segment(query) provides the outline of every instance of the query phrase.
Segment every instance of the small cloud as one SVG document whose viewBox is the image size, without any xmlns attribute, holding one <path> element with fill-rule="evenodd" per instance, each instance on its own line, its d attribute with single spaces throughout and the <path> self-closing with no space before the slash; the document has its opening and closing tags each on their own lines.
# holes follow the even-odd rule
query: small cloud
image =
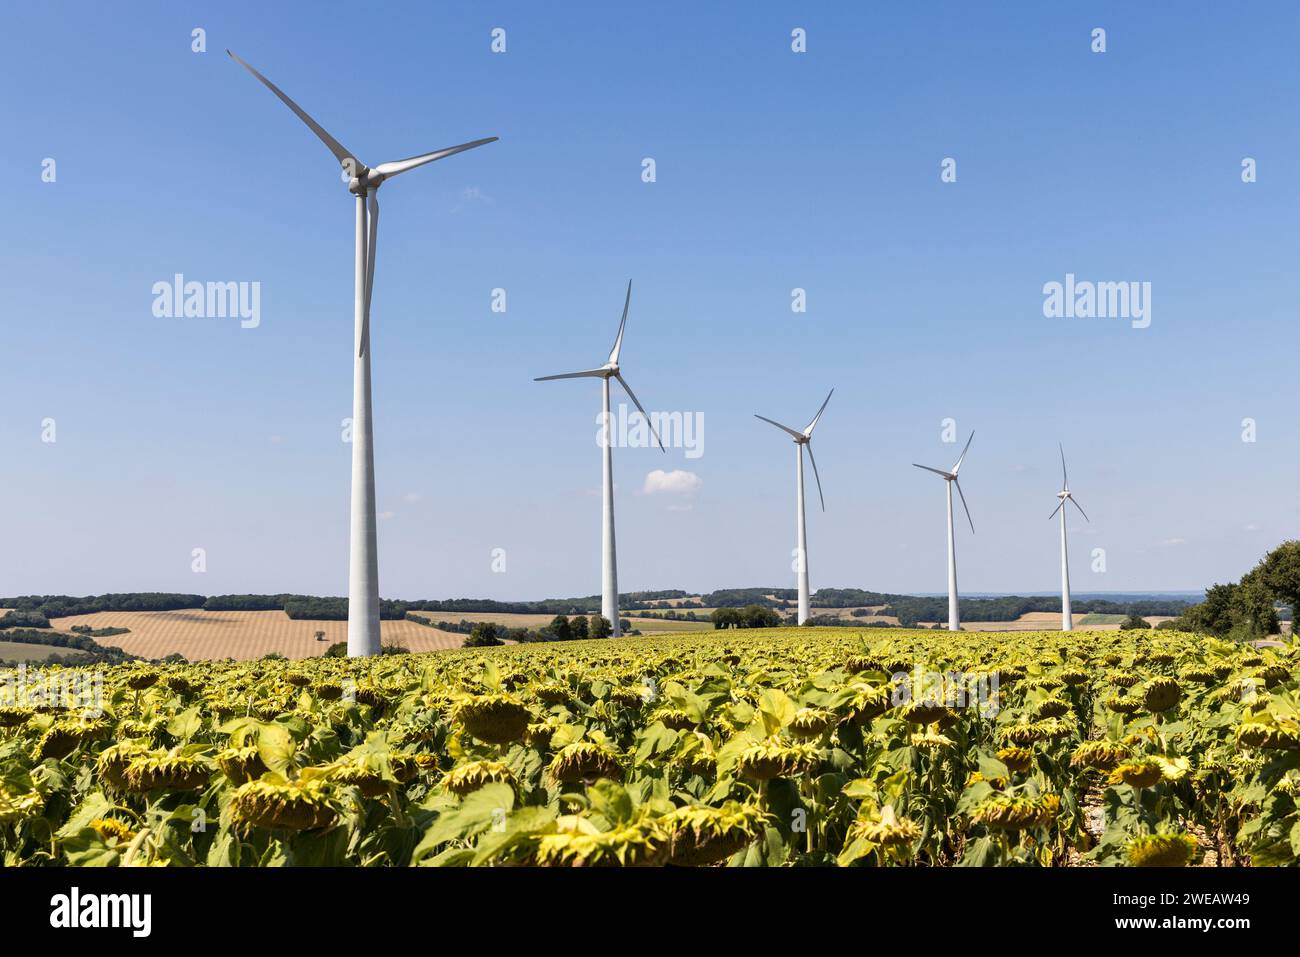
<svg viewBox="0 0 1300 957">
<path fill-rule="evenodd" d="M 274 445 L 282 444 L 284 440 L 282 435 L 271 435 L 269 438 L 270 443 Z"/>
<path fill-rule="evenodd" d="M 377 517 L 381 520 L 388 520 L 394 518 L 396 513 L 392 511 L 379 512 Z"/>
<path fill-rule="evenodd" d="M 482 205 L 493 205 L 493 199 L 476 186 L 462 188 L 458 195 L 456 205 L 452 207 L 452 212 L 457 212 L 464 208 Z"/>
<path fill-rule="evenodd" d="M 1180 546 L 1186 544 L 1186 539 L 1181 537 L 1174 537 L 1162 540 L 1161 544 L 1165 546 Z"/>
<path fill-rule="evenodd" d="M 658 494 L 681 495 L 692 495 L 702 487 L 702 480 L 695 473 L 685 470 L 666 471 L 657 469 L 648 473 L 643 484 L 642 494 L 651 495 Z"/>
<path fill-rule="evenodd" d="M 403 497 L 403 501 L 410 503 L 415 503 L 421 501 L 421 494 L 414 492 L 408 492 Z"/>
<path fill-rule="evenodd" d="M 1244 531 L 1251 532 L 1259 531 L 1262 529 L 1261 525 L 1252 522 L 1244 526 Z"/>
</svg>

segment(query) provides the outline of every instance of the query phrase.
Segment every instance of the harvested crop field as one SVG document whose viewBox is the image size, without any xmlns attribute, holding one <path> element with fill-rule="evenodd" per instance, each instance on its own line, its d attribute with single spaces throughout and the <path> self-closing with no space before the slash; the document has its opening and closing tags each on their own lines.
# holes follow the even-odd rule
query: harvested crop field
<svg viewBox="0 0 1300 957">
<path fill-rule="evenodd" d="M 248 660 L 276 652 L 292 660 L 320 656 L 333 643 L 347 641 L 347 621 L 290 620 L 282 611 L 208 611 L 198 609 L 160 612 L 105 612 L 54 619 L 51 624 L 56 631 L 67 632 L 74 626 L 86 625 L 96 629 L 113 627 L 130 629 L 128 634 L 96 639 L 102 645 L 119 647 L 131 654 L 155 660 L 177 652 L 190 661 L 227 659 Z M 400 645 L 412 651 L 437 651 L 460 647 L 465 637 L 405 620 L 382 621 L 381 634 L 383 643 Z M 325 641 L 315 641 L 314 633 L 324 631 Z"/>
<path fill-rule="evenodd" d="M 86 653 L 75 649 L 56 647 L 45 645 L 15 642 L 0 640 L 0 661 L 35 662 L 41 662 L 56 654 L 66 658 L 84 658 Z"/>
</svg>

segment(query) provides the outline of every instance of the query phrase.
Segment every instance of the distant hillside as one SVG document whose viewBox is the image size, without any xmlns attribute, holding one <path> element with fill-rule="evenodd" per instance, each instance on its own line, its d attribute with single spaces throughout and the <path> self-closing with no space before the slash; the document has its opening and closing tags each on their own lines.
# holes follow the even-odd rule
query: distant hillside
<svg viewBox="0 0 1300 957">
<path fill-rule="evenodd" d="M 289 618 L 304 620 L 343 620 L 347 618 L 348 599 L 290 594 L 210 596 L 166 593 L 120 593 L 81 597 L 57 595 L 0 598 L 0 607 L 12 609 L 0 620 L 0 628 L 49 628 L 51 619 L 109 611 L 171 611 L 191 608 L 212 611 L 284 611 Z M 413 600 L 382 600 L 381 619 L 402 620 L 408 612 L 586 615 L 600 612 L 600 595 L 512 602 L 487 599 Z M 797 601 L 797 591 L 788 588 L 743 588 L 718 590 L 698 596 L 680 589 L 632 592 L 620 594 L 620 609 L 624 612 L 672 607 L 680 609 L 757 606 L 785 609 Z M 812 596 L 817 608 L 873 608 L 878 616 L 896 617 L 902 625 L 947 619 L 947 597 L 903 595 L 856 589 L 823 588 Z M 1094 597 L 1079 595 L 1071 604 L 1076 614 L 1177 616 L 1198 598 L 1135 594 Z M 1061 597 L 1052 595 L 966 597 L 960 600 L 961 618 L 967 621 L 1012 621 L 1030 612 L 1061 612 Z"/>
</svg>

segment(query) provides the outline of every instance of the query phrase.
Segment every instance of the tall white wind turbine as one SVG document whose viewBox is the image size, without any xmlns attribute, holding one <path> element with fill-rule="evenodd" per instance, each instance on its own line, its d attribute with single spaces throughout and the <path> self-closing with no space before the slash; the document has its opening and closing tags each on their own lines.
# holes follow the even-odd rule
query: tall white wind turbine
<svg viewBox="0 0 1300 957">
<path fill-rule="evenodd" d="M 1065 504 L 1068 501 L 1076 507 L 1086 520 L 1090 522 L 1085 512 L 1074 498 L 1069 488 L 1063 446 L 1060 447 L 1063 475 L 1063 483 L 1061 491 L 1057 493 L 1058 506 L 1049 517 L 1049 520 L 1060 512 L 1061 567 L 1062 581 L 1062 631 L 1072 631 L 1072 615 L 1069 577 Z"/>
<path fill-rule="evenodd" d="M 797 431 L 771 419 L 756 414 L 756 417 L 780 429 L 790 435 L 795 443 L 797 464 L 796 473 L 797 499 L 796 507 L 797 525 L 797 544 L 796 559 L 798 594 L 798 624 L 803 625 L 810 617 L 810 596 L 805 511 L 803 452 L 806 447 L 818 488 L 821 507 L 824 512 L 824 499 L 817 469 L 811 446 L 812 434 L 833 393 L 832 389 L 813 419 L 803 431 Z"/>
<path fill-rule="evenodd" d="M 578 378 L 600 378 L 602 382 L 602 433 L 601 442 L 603 450 L 602 518 L 602 614 L 610 623 L 614 638 L 622 635 L 619 616 L 613 495 L 612 461 L 613 433 L 610 405 L 610 379 L 616 379 L 641 413 L 662 451 L 666 451 L 652 421 L 621 374 L 619 360 L 630 303 L 631 283 L 629 279 L 622 317 L 616 338 L 606 363 L 599 368 L 586 371 L 537 377 L 534 381 L 544 381 Z"/>
<path fill-rule="evenodd" d="M 960 624 L 955 554 L 952 489 L 955 484 L 973 534 L 973 523 L 958 478 L 959 470 L 973 439 L 973 431 L 951 472 L 913 463 L 915 467 L 930 471 L 943 477 L 946 483 L 947 513 L 948 594 L 949 604 L 948 631 L 960 631 Z"/>
<path fill-rule="evenodd" d="M 374 276 L 378 218 L 377 190 L 386 180 L 411 169 L 497 140 L 494 136 L 372 167 L 362 163 L 266 77 L 228 49 L 227 53 L 273 93 L 307 125 L 337 159 L 348 178 L 348 189 L 356 198 L 354 328 L 354 378 L 348 632 L 348 656 L 375 655 L 381 651 L 377 555 L 370 350 L 370 311 Z"/>
</svg>

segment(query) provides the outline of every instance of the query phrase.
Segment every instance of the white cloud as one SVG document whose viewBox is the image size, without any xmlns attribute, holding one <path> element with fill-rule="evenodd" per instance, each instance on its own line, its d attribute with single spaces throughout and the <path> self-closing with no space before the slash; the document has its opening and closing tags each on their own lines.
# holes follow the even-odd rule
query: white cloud
<svg viewBox="0 0 1300 957">
<path fill-rule="evenodd" d="M 1256 523 L 1252 522 L 1244 526 L 1244 531 L 1252 532 L 1261 530 L 1262 526 Z"/>
<path fill-rule="evenodd" d="M 1166 546 L 1178 546 L 1186 544 L 1187 539 L 1179 537 L 1172 537 L 1164 540 L 1160 543 Z"/>
<path fill-rule="evenodd" d="M 421 501 L 421 494 L 414 492 L 404 494 L 403 498 L 404 502 L 413 503 Z"/>
<path fill-rule="evenodd" d="M 694 473 L 686 470 L 678 470 L 666 471 L 658 469 L 648 472 L 643 485 L 642 494 L 692 495 L 702 487 L 702 479 Z"/>
<path fill-rule="evenodd" d="M 377 517 L 381 520 L 388 520 L 393 518 L 396 513 L 392 511 L 379 512 Z"/>
</svg>

